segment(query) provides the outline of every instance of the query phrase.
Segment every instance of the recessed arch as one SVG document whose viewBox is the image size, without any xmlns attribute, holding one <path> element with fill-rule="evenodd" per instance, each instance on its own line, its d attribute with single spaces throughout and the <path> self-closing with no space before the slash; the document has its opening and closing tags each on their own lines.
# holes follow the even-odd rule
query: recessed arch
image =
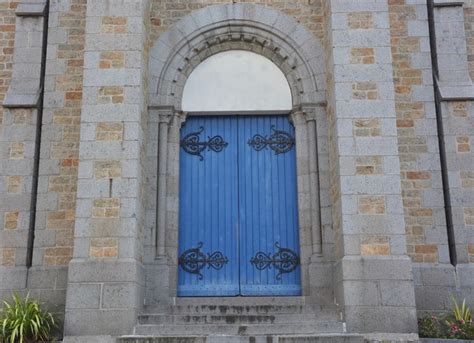
<svg viewBox="0 0 474 343">
<path fill-rule="evenodd" d="M 240 3 L 236 4 L 209 6 L 192 13 L 181 20 L 156 41 L 150 52 L 149 70 L 150 74 L 149 105 L 153 107 L 171 107 L 178 111 L 182 110 L 182 96 L 186 81 L 196 67 L 209 57 L 220 52 L 232 50 L 247 50 L 261 55 L 272 61 L 284 74 L 291 90 L 293 107 L 309 104 L 325 103 L 325 74 L 323 49 L 319 41 L 303 26 L 287 15 L 262 5 Z"/>
<path fill-rule="evenodd" d="M 194 111 L 206 112 L 213 111 L 279 111 L 292 109 L 292 97 L 289 85 L 284 74 L 275 64 L 265 57 L 252 52 L 241 50 L 230 50 L 213 55 L 205 60 L 193 70 L 186 82 L 183 92 L 182 109 L 189 112 Z"/>
<path fill-rule="evenodd" d="M 317 146 L 326 146 L 326 135 L 317 136 L 316 120 L 323 127 L 327 126 L 325 107 L 325 82 L 324 51 L 319 41 L 303 26 L 287 15 L 262 5 L 236 4 L 209 6 L 187 15 L 154 43 L 149 56 L 149 124 L 151 136 L 157 131 L 156 141 L 149 140 L 152 152 L 157 148 L 156 162 L 149 163 L 157 176 L 157 184 L 149 187 L 150 196 L 157 199 L 156 212 L 148 212 L 149 216 L 156 218 L 156 229 L 150 250 L 154 255 L 149 256 L 169 279 L 164 287 L 170 292 L 170 296 L 176 296 L 177 286 L 178 241 L 180 189 L 180 134 L 184 123 L 191 114 L 183 109 L 183 94 L 186 83 L 192 73 L 207 59 L 222 52 L 237 50 L 255 53 L 269 60 L 282 72 L 291 92 L 291 111 L 286 110 L 295 129 L 297 199 L 298 207 L 303 294 L 309 295 L 311 290 L 308 267 L 313 255 L 320 256 L 322 247 Z M 219 114 L 229 115 L 234 113 L 221 110 Z M 258 113 L 266 115 L 271 113 Z M 216 113 L 203 113 L 209 115 Z"/>
</svg>

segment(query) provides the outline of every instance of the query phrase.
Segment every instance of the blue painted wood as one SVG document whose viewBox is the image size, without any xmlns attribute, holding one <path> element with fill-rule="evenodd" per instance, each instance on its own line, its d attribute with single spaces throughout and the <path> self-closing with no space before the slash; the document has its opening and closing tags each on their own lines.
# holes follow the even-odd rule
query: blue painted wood
<svg viewBox="0 0 474 343">
<path fill-rule="evenodd" d="M 272 258 L 278 251 L 276 242 L 283 248 L 289 248 L 299 256 L 299 243 L 297 209 L 296 174 L 296 155 L 294 146 L 286 153 L 277 154 L 268 146 L 260 151 L 256 151 L 248 142 L 257 134 L 268 138 L 274 133 L 273 128 L 287 132 L 294 138 L 294 128 L 289 122 L 286 116 L 258 116 L 239 120 L 239 175 L 240 261 L 240 287 L 242 295 L 301 295 L 300 267 L 289 273 L 283 273 L 278 279 L 279 269 L 272 265 L 262 270 L 258 270 L 255 265 L 249 262 L 259 251 Z"/>
<path fill-rule="evenodd" d="M 209 258 L 214 252 L 221 252 L 229 261 L 219 269 L 207 266 L 199 270 L 200 275 L 187 272 L 180 265 L 178 279 L 178 296 L 278 295 L 301 295 L 300 266 L 288 273 L 281 273 L 273 264 L 259 270 L 251 261 L 259 251 L 272 259 L 278 251 L 277 242 L 281 248 L 287 248 L 299 255 L 297 208 L 295 146 L 285 153 L 277 154 L 268 147 L 258 151 L 248 144 L 249 140 L 257 134 L 264 137 L 273 134 L 272 127 L 287 132 L 294 138 L 294 129 L 286 117 L 280 116 L 228 117 L 190 117 L 181 131 L 181 139 L 194 132 L 200 132 L 199 140 L 204 142 L 219 134 L 228 144 L 220 153 L 207 149 L 201 152 L 202 158 L 180 149 L 180 214 L 179 251 L 180 256 L 190 249 L 199 247 L 200 257 Z"/>
<path fill-rule="evenodd" d="M 220 251 L 229 260 L 221 269 L 217 270 L 208 265 L 201 269 L 202 279 L 196 274 L 186 272 L 179 265 L 178 282 L 178 296 L 226 296 L 239 294 L 238 255 L 238 226 L 237 161 L 237 119 L 220 117 L 207 119 L 198 117 L 192 117 L 187 120 L 181 131 L 181 139 L 192 132 L 199 132 L 201 127 L 205 128 L 199 136 L 200 141 L 206 141 L 219 134 L 228 144 L 221 152 L 205 149 L 201 154 L 203 158 L 188 153 L 181 147 L 180 152 L 180 208 L 179 256 L 187 250 L 198 246 L 202 242 L 201 252 L 207 255 Z"/>
</svg>

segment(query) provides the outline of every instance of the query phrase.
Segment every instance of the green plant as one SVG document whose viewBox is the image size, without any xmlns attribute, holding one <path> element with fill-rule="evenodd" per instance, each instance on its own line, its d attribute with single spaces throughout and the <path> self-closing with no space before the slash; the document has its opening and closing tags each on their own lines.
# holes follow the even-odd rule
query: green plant
<svg viewBox="0 0 474 343">
<path fill-rule="evenodd" d="M 440 317 L 433 315 L 428 315 L 418 320 L 419 333 L 420 337 L 439 338 L 474 340 L 474 326 L 471 309 L 466 304 L 465 299 L 460 306 L 453 296 L 451 297 L 453 305 L 450 313 L 440 315 Z"/>
<path fill-rule="evenodd" d="M 466 304 L 465 298 L 460 307 L 454 296 L 451 296 L 452 301 L 453 305 L 451 311 L 445 318 L 445 322 L 447 326 L 447 338 L 466 339 L 474 339 L 474 325 L 472 321 L 472 313 L 470 308 Z"/>
<path fill-rule="evenodd" d="M 57 327 L 57 321 L 52 313 L 42 309 L 38 301 L 30 299 L 29 294 L 23 300 L 16 292 L 13 296 L 13 302 L 11 303 L 4 301 L 4 307 L 0 314 L 0 322 L 1 326 L 0 337 L 0 341 L 6 343 L 22 343 L 50 341 L 52 339 L 51 334 L 52 330 Z"/>
<path fill-rule="evenodd" d="M 439 319 L 434 315 L 426 315 L 418 320 L 419 336 L 423 338 L 444 338 L 445 336 L 442 331 L 442 325 Z"/>
<path fill-rule="evenodd" d="M 461 306 L 458 305 L 458 303 L 454 297 L 455 296 L 451 296 L 451 297 L 453 304 L 452 308 L 451 315 L 455 320 L 459 321 L 470 322 L 472 321 L 472 317 L 471 310 L 466 304 L 466 300 L 464 299 Z"/>
</svg>

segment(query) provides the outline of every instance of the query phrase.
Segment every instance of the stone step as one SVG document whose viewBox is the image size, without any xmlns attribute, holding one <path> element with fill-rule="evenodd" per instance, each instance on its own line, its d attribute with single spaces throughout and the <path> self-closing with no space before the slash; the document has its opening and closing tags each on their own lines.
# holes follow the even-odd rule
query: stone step
<svg viewBox="0 0 474 343">
<path fill-rule="evenodd" d="M 136 325 L 134 334 L 144 336 L 188 336 L 190 335 L 205 336 L 228 335 L 233 336 L 270 335 L 300 335 L 328 333 L 344 333 L 343 323 L 335 320 L 331 321 L 319 321 L 307 323 L 265 324 L 232 325 L 216 324 L 199 325 L 197 324 L 171 325 Z"/>
<path fill-rule="evenodd" d="M 117 340 L 117 343 L 364 343 L 364 339 L 361 335 L 339 334 L 335 335 L 287 336 L 270 336 L 266 335 L 258 336 L 209 336 L 205 337 L 201 336 L 191 336 L 185 337 L 181 336 L 171 337 L 140 337 L 134 336 L 126 337 L 122 337 Z"/>
<path fill-rule="evenodd" d="M 336 305 L 326 305 L 322 306 L 318 305 L 282 305 L 268 304 L 266 305 L 179 305 L 163 307 L 149 307 L 145 309 L 145 314 L 163 314 L 167 313 L 177 315 L 181 314 L 190 315 L 250 315 L 273 314 L 316 314 L 328 311 L 336 312 Z"/>
<path fill-rule="evenodd" d="M 310 302 L 307 297 L 301 296 L 261 297 L 242 297 L 177 297 L 173 299 L 173 305 L 182 306 L 197 306 L 204 305 L 208 306 L 212 305 L 221 306 L 219 305 L 236 306 L 253 306 L 266 305 L 289 306 L 304 305 Z"/>
<path fill-rule="evenodd" d="M 140 315 L 138 319 L 139 324 L 156 324 L 154 325 L 163 324 L 240 324 L 269 324 L 313 322 L 321 320 L 337 320 L 337 315 L 335 311 L 322 311 L 318 313 L 302 314 L 260 314 L 254 315 L 238 314 L 234 315 L 230 314 L 220 315 L 209 314 L 191 315 L 150 314 Z"/>
</svg>

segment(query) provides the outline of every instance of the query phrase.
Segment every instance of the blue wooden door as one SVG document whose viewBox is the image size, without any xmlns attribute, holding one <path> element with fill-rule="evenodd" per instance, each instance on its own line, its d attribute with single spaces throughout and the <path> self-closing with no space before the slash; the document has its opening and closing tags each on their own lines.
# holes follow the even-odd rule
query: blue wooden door
<svg viewBox="0 0 474 343">
<path fill-rule="evenodd" d="M 297 295 L 301 293 L 300 279 L 299 240 L 298 235 L 294 130 L 286 117 L 276 116 L 227 117 L 190 117 L 181 131 L 180 174 L 180 210 L 178 296 L 281 295 Z"/>
<path fill-rule="evenodd" d="M 209 119 L 197 117 L 190 117 L 181 130 L 180 169 L 180 210 L 179 255 L 178 296 L 227 296 L 239 294 L 238 218 L 238 200 L 237 119 L 221 117 Z"/>
<path fill-rule="evenodd" d="M 295 152 L 294 139 L 294 129 L 285 116 L 258 116 L 242 120 L 239 127 L 239 195 L 240 239 L 240 289 L 242 295 L 297 295 L 301 294 L 299 259 L 299 237 L 298 233 Z"/>
</svg>

